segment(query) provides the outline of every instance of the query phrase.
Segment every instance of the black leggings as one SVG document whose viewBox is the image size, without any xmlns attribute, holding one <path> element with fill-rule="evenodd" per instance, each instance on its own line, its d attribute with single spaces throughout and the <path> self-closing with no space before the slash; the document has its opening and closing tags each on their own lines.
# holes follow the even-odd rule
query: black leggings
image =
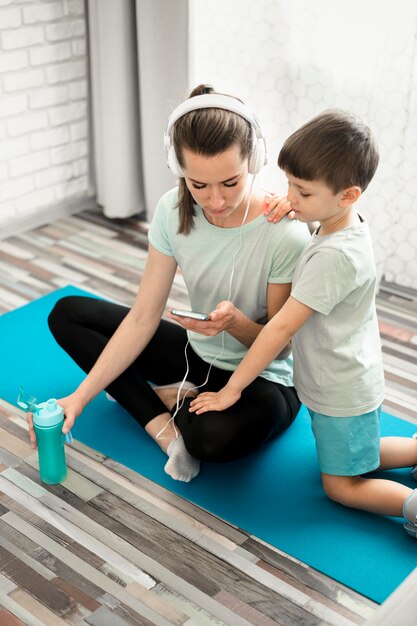
<svg viewBox="0 0 417 626">
<path fill-rule="evenodd" d="M 186 399 L 175 420 L 190 454 L 197 459 L 218 462 L 223 462 L 237 459 L 251 452 L 270 438 L 282 432 L 291 424 L 299 410 L 300 404 L 295 389 L 259 377 L 244 390 L 241 398 L 235 405 L 222 412 L 213 411 L 198 415 L 188 410 L 191 399 Z M 140 355 L 106 390 L 122 406 L 144 427 L 154 418 L 168 410 L 147 382 L 163 385 L 183 380 L 186 370 L 184 351 L 187 340 L 186 331 L 177 324 L 162 320 L 154 336 Z M 98 299 L 80 296 L 68 296 L 58 301 L 49 316 L 48 321 L 51 332 L 59 344 L 86 373 L 90 371 L 110 338 L 128 312 L 129 308 Z M 196 385 L 203 384 L 210 365 L 204 361 L 188 345 L 187 352 L 190 370 L 187 378 Z M 213 366 L 207 384 L 199 391 L 219 391 L 227 382 L 232 373 Z"/>
</svg>

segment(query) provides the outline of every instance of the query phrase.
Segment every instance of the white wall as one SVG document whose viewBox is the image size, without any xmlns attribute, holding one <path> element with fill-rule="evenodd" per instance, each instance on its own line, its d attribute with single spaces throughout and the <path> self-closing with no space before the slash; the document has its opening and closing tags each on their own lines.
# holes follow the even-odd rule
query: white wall
<svg viewBox="0 0 417 626">
<path fill-rule="evenodd" d="M 399 284 L 417 288 L 417 6 L 413 0 L 399 0 L 395 3 L 377 0 L 350 0 L 343 11 L 339 2 L 332 0 L 256 0 L 210 0 L 190 0 L 191 65 L 191 85 L 209 81 L 216 89 L 241 97 L 253 110 L 259 119 L 268 143 L 270 163 L 260 178 L 267 187 L 285 192 L 285 180 L 275 164 L 281 144 L 291 132 L 323 109 L 335 106 L 351 110 L 359 115 L 374 131 L 380 148 L 381 160 L 377 173 L 359 205 L 370 225 L 379 275 Z"/>
<path fill-rule="evenodd" d="M 65 211 L 74 204 L 79 206 L 79 199 L 91 196 L 92 191 L 89 187 L 88 95 L 85 6 L 83 0 L 39 1 L 23 0 L 0 0 L 0 236 L 13 232 L 51 212 Z"/>
</svg>

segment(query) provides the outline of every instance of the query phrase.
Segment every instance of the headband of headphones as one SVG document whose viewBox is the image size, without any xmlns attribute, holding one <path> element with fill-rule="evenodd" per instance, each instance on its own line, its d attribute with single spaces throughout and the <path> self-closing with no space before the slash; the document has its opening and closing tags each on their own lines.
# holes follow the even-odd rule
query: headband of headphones
<svg viewBox="0 0 417 626">
<path fill-rule="evenodd" d="M 247 106 L 238 100 L 230 96 L 210 93 L 192 97 L 180 104 L 171 114 L 168 120 L 164 136 L 164 142 L 166 161 L 168 166 L 175 175 L 179 177 L 185 177 L 182 169 L 177 160 L 174 147 L 172 144 L 172 130 L 174 125 L 177 120 L 190 111 L 206 108 L 218 108 L 227 110 L 237 114 L 249 122 L 252 128 L 253 132 L 252 150 L 248 160 L 248 165 L 249 173 L 253 174 L 257 174 L 267 162 L 266 143 L 258 122 L 254 114 L 249 110 Z"/>
</svg>

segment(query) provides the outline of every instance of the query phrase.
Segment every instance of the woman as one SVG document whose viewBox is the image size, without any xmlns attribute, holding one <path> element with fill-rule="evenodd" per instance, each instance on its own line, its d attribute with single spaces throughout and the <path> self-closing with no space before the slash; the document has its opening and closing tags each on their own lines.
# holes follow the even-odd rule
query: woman
<svg viewBox="0 0 417 626">
<path fill-rule="evenodd" d="M 227 411 L 209 413 L 197 417 L 189 412 L 189 403 L 196 394 L 173 382 L 188 379 L 203 390 L 216 391 L 223 387 L 265 324 L 282 306 L 288 297 L 296 259 L 310 236 L 305 225 L 286 219 L 274 225 L 275 215 L 288 213 L 287 201 L 252 185 L 257 173 L 266 161 L 264 141 L 257 121 L 243 103 L 233 97 L 214 93 L 212 88 L 202 85 L 192 91 L 189 99 L 175 110 L 169 119 L 165 139 L 167 163 L 179 178 L 179 186 L 165 194 L 159 202 L 149 232 L 149 254 L 135 302 L 132 309 L 88 297 L 67 297 L 57 302 L 49 318 L 50 329 L 58 342 L 88 375 L 71 395 L 59 400 L 66 417 L 64 430 L 68 431 L 87 404 L 104 389 L 132 415 L 168 456 L 165 471 L 176 480 L 189 481 L 198 474 L 201 460 L 224 462 L 242 457 L 289 426 L 297 414 L 300 404 L 292 382 L 292 361 L 290 357 L 276 360 L 244 393 L 240 402 Z M 171 321 L 162 319 L 177 267 L 181 268 L 193 310 L 209 314 L 207 322 L 167 313 Z M 31 441 L 35 444 L 35 436 L 29 419 Z M 274 217 L 265 218 L 272 208 Z"/>
</svg>

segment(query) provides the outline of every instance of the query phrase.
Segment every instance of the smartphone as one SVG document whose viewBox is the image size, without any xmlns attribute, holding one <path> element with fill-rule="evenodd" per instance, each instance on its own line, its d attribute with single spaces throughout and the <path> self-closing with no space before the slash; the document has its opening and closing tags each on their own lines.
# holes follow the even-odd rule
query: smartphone
<svg viewBox="0 0 417 626">
<path fill-rule="evenodd" d="M 171 309 L 170 312 L 174 315 L 182 317 L 186 317 L 192 319 L 203 321 L 208 321 L 209 319 L 209 315 L 204 313 L 178 309 Z"/>
</svg>

